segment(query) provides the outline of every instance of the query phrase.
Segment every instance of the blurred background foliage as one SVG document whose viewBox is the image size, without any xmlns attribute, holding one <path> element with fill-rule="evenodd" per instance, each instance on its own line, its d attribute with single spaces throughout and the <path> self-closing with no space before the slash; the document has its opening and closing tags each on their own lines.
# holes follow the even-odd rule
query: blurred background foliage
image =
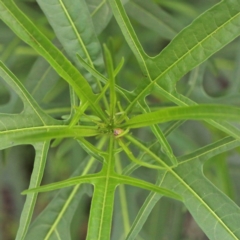
<svg viewBox="0 0 240 240">
<path fill-rule="evenodd" d="M 52 116 L 59 119 L 70 113 L 69 86 L 51 69 L 46 61 L 37 55 L 35 51 L 19 39 L 15 35 L 4 23 L 0 21 L 0 58 L 22 82 L 43 109 Z M 153 0 L 149 1 L 131 0 L 125 2 L 125 7 L 136 32 L 146 52 L 151 56 L 158 54 L 171 40 L 175 35 L 195 18 L 220 1 L 214 0 L 205 0 L 201 1 L 193 0 Z M 239 37 L 233 42 L 213 56 L 207 61 L 182 78 L 177 85 L 178 91 L 199 103 L 221 103 L 239 106 L 240 101 L 239 94 L 240 83 L 239 74 L 240 49 Z M 26 145 L 0 151 L 0 239 L 7 240 L 14 239 L 18 226 L 20 215 L 25 198 L 19 193 L 27 188 L 31 173 L 35 153 L 31 146 Z M 146 239 L 169 239 L 190 240 L 196 239 L 203 240 L 207 238 L 199 228 L 181 203 L 164 198 L 157 203 L 143 228 L 142 233 L 146 235 Z M 108 43 L 114 55 L 114 60 L 117 64 L 123 55 L 125 59 L 124 69 L 120 73 L 117 80 L 122 87 L 131 90 L 137 86 L 138 80 L 144 78 L 140 71 L 137 62 L 124 39 L 116 22 L 111 16 L 107 5 L 105 12 L 101 13 L 105 26 L 93 21 L 101 43 Z M 219 188 L 239 205 L 240 201 L 240 184 L 238 178 L 240 172 L 239 163 L 239 148 L 217 156 L 207 162 L 204 166 L 205 175 Z M 73 139 L 66 139 L 59 145 L 50 149 L 43 182 L 44 184 L 61 180 L 68 178 L 87 154 Z M 189 121 L 170 134 L 168 138 L 176 156 L 186 154 L 213 141 L 223 137 L 221 132 L 202 122 Z M 38 27 L 50 39 L 61 49 L 61 47 L 41 10 L 35 0 L 14 0 L 17 4 Z M 72 240 L 85 239 L 89 209 L 91 201 L 91 192 L 81 199 L 72 223 Z M 20 113 L 23 106 L 17 95 L 0 78 L 0 113 Z M 129 213 L 131 222 L 147 195 L 147 191 L 126 187 L 128 203 L 133 198 L 137 199 L 137 204 L 129 204 Z M 44 209 L 54 196 L 55 193 L 44 193 L 39 195 L 35 211 L 34 218 Z M 153 106 L 168 106 L 172 104 L 157 94 L 153 94 L 146 99 Z M 121 215 L 115 213 L 113 223 L 113 234 L 112 239 L 118 239 L 121 228 L 117 223 L 122 224 Z M 145 176 L 146 180 L 153 182 L 155 178 L 149 169 L 141 168 L 133 174 L 140 177 Z M 138 137 L 151 142 L 151 132 L 144 128 L 137 132 Z M 94 4 L 99 4 L 101 0 L 86 0 L 90 12 L 94 12 Z M 120 191 L 116 191 L 116 203 L 115 212 L 120 206 L 118 195 Z"/>
</svg>

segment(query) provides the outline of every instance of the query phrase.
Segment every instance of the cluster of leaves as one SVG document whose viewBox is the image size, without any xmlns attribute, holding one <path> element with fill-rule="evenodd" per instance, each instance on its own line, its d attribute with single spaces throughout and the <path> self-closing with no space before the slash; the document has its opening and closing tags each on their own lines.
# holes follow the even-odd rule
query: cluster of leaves
<svg viewBox="0 0 240 240">
<path fill-rule="evenodd" d="M 175 206 L 177 216 L 182 218 L 181 207 L 185 206 L 205 233 L 211 239 L 240 239 L 240 209 L 232 200 L 231 186 L 226 164 L 230 150 L 235 149 L 240 145 L 240 131 L 237 123 L 240 119 L 240 110 L 237 106 L 239 97 L 238 66 L 240 52 L 233 42 L 233 52 L 237 52 L 237 60 L 227 62 L 233 73 L 231 87 L 219 98 L 210 97 L 203 88 L 203 77 L 213 78 L 212 72 L 218 75 L 221 68 L 226 69 L 226 59 L 205 61 L 239 35 L 240 17 L 240 0 L 228 0 L 222 1 L 206 11 L 180 32 L 184 25 L 158 6 L 175 11 L 181 9 L 194 15 L 194 10 L 180 2 L 172 5 L 167 1 L 159 1 L 159 5 L 155 2 L 142 0 L 75 0 L 38 0 L 25 6 L 21 1 L 0 0 L 1 29 L 10 35 L 3 41 L 0 68 L 3 102 L 0 109 L 0 150 L 11 148 L 15 153 L 18 145 L 32 145 L 35 151 L 34 164 L 29 186 L 22 194 L 28 194 L 20 218 L 16 239 L 71 239 L 73 218 L 86 193 L 92 198 L 86 239 L 109 239 L 112 232 L 112 239 L 155 239 L 153 232 L 157 234 L 156 239 L 163 239 L 167 236 L 171 239 L 179 239 L 182 233 L 179 222 L 174 222 L 171 216 L 172 226 L 176 231 L 164 230 L 167 225 L 166 216 L 162 211 L 152 211 L 157 207 Z M 50 162 L 54 147 L 64 161 L 64 168 L 68 169 L 65 178 L 57 177 L 60 181 L 40 186 L 45 168 L 47 156 Z M 38 193 L 50 191 L 60 189 L 42 213 L 31 223 Z M 203 173 L 203 163 L 219 154 L 215 168 L 223 184 L 217 188 Z M 148 44 L 157 37 L 162 49 L 165 41 L 173 40 L 160 52 Z M 155 223 L 145 229 L 144 225 L 148 219 L 165 221 L 160 229 Z M 211 84 L 205 83 L 210 95 L 214 95 Z M 147 33 L 135 34 L 143 28 L 143 24 Z M 13 37 L 10 28 L 22 41 Z M 150 191 L 145 199 L 143 190 Z M 137 64 L 130 53 L 130 49 L 137 60 Z M 187 120 L 201 120 L 201 123 L 192 122 Z M 35 51 L 31 51 L 23 42 L 29 45 Z M 175 201 L 161 199 L 165 196 Z M 143 202 L 139 208 L 138 200 Z M 7 174 L 3 174 L 3 183 Z M 17 57 L 20 53 L 21 63 Z M 105 44 L 99 43 L 101 38 Z M 14 68 L 18 61 L 18 69 Z M 109 32 L 113 37 L 109 39 Z M 34 57 L 35 63 L 31 64 Z"/>
</svg>

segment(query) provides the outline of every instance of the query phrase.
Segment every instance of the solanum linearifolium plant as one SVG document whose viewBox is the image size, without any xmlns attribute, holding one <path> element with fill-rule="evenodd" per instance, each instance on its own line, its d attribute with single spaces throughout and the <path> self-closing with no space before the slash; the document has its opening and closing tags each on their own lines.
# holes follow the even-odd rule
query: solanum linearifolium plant
<svg viewBox="0 0 240 240">
<path fill-rule="evenodd" d="M 192 5 L 179 1 L 171 5 L 168 1 L 122 0 L 45 0 L 27 1 L 0 0 L 1 32 L 10 34 L 8 40 L 2 38 L 0 72 L 3 97 L 6 93 L 10 96 L 8 102 L 0 106 L 0 150 L 9 149 L 21 145 L 32 145 L 36 153 L 28 190 L 20 189 L 26 197 L 15 239 L 45 239 L 79 239 L 76 230 L 83 221 L 80 216 L 84 214 L 86 194 L 91 200 L 86 239 L 90 240 L 125 239 L 187 239 L 187 229 L 190 225 L 183 224 L 187 210 L 209 239 L 221 240 L 240 239 L 240 210 L 237 204 L 238 195 L 230 181 L 237 178 L 231 174 L 231 159 L 235 159 L 235 170 L 239 168 L 239 156 L 237 148 L 240 144 L 239 69 L 240 50 L 238 36 L 240 32 L 240 0 L 224 0 L 214 5 L 207 1 L 202 1 L 205 8 L 200 15 Z M 39 192 L 48 192 L 52 199 L 40 214 L 34 213 Z M 48 162 L 54 162 L 52 168 L 57 169 L 62 155 L 64 166 L 59 170 L 67 169 L 64 174 L 58 173 L 57 178 L 52 177 Z M 228 79 L 228 86 L 222 92 L 216 79 Z M 28 69 L 13 67 L 26 60 L 28 64 Z M 45 184 L 40 184 L 44 175 L 46 179 Z M 6 156 L 5 166 L 10 160 Z"/>
</svg>

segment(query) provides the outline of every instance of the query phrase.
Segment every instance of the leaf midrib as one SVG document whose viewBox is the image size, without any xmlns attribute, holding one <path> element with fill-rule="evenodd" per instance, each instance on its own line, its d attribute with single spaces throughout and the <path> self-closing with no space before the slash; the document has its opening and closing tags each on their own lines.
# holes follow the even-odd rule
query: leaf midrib
<svg viewBox="0 0 240 240">
<path fill-rule="evenodd" d="M 97 10 L 98 12 L 100 8 L 105 4 L 106 0 L 103 0 L 95 9 L 95 10 L 90 14 L 92 18 L 97 12 Z"/>
<path fill-rule="evenodd" d="M 238 240 L 237 236 L 233 233 L 227 225 L 223 222 L 221 218 L 218 217 L 218 216 L 208 205 L 194 190 L 175 172 L 171 169 L 168 169 L 168 171 L 182 183 L 187 189 L 188 190 L 197 198 L 208 211 L 210 213 L 216 218 L 217 222 L 221 224 L 229 233 L 234 239 Z"/>
<path fill-rule="evenodd" d="M 80 35 L 78 32 L 78 31 L 75 24 L 74 23 L 74 22 L 68 12 L 62 0 L 58 0 L 60 4 L 61 8 L 62 6 L 63 11 L 65 14 L 70 24 L 71 25 L 74 32 L 80 44 L 87 59 L 90 65 L 94 68 L 94 66 L 91 58 L 89 54 L 87 49 L 86 48 Z"/>
<path fill-rule="evenodd" d="M 103 201 L 102 205 L 103 207 L 101 215 L 100 224 L 99 223 L 100 228 L 98 234 L 98 240 L 101 240 L 101 237 L 103 229 L 102 227 L 103 225 L 103 218 L 106 207 L 105 205 L 107 197 L 108 194 L 107 194 L 109 186 L 109 182 L 111 175 L 111 174 L 113 170 L 113 166 L 114 146 L 114 141 L 113 137 L 110 137 L 109 148 L 108 154 L 108 158 L 107 165 L 104 165 L 102 171 L 102 173 L 105 173 L 104 178 L 105 176 L 105 181 L 104 192 Z"/>
</svg>

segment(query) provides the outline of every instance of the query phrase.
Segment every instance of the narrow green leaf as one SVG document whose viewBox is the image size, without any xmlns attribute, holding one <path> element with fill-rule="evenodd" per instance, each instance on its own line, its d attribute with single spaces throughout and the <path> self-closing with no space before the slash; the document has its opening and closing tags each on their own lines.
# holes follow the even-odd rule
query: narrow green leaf
<svg viewBox="0 0 240 240">
<path fill-rule="evenodd" d="M 78 122 L 80 118 L 84 113 L 89 105 L 89 103 L 87 102 L 85 102 L 82 104 L 78 107 L 77 107 L 75 112 L 74 113 L 70 123 L 69 126 L 71 128 L 78 123 Z"/>
<path fill-rule="evenodd" d="M 96 159 L 103 163 L 104 160 L 103 157 L 105 154 L 106 153 L 101 150 L 97 148 L 89 142 L 83 138 L 80 138 L 78 141 L 79 145 L 91 156 L 92 156 Z"/>
<path fill-rule="evenodd" d="M 126 138 L 136 146 L 144 152 L 144 153 L 150 155 L 152 159 L 160 164 L 164 169 L 168 170 L 172 167 L 174 166 L 168 166 L 164 160 L 163 160 L 158 156 L 154 153 L 147 147 L 142 144 L 132 136 L 129 134 L 124 136 L 126 137 Z"/>
<path fill-rule="evenodd" d="M 183 164 L 184 162 L 191 161 L 200 160 L 198 161 L 204 162 L 209 159 L 215 156 L 224 152 L 227 152 L 239 146 L 240 145 L 240 141 L 235 139 L 231 137 L 226 137 L 222 139 L 212 143 L 208 145 L 198 149 L 195 151 L 185 155 L 179 157 L 178 160 L 181 162 L 178 164 Z"/>
<path fill-rule="evenodd" d="M 114 194 L 116 186 L 115 181 L 111 181 L 110 178 L 112 172 L 114 168 L 114 140 L 113 135 L 110 139 L 108 146 L 108 154 L 105 160 L 107 162 L 103 166 L 101 173 L 104 177 L 101 181 L 97 181 L 94 185 L 94 192 L 92 201 L 91 206 L 90 216 L 89 218 L 87 240 L 98 239 L 110 239 L 112 219 L 114 199 Z"/>
<path fill-rule="evenodd" d="M 90 174 L 83 176 L 74 177 L 69 179 L 46 185 L 45 185 L 35 188 L 24 190 L 21 194 L 25 195 L 27 194 L 39 192 L 46 192 L 60 189 L 65 187 L 69 187 L 75 185 L 85 183 L 94 183 L 96 180 L 105 178 L 98 173 L 96 174 Z"/>
<path fill-rule="evenodd" d="M 166 108 L 153 112 L 143 114 L 133 117 L 120 127 L 137 128 L 145 126 L 149 126 L 150 124 L 154 124 L 161 123 L 174 120 L 185 119 L 194 119 L 198 120 L 213 119 L 219 120 L 220 118 L 222 122 L 224 120 L 239 121 L 240 119 L 240 109 L 235 107 L 220 105 L 199 105 L 195 106 L 181 107 L 176 107 Z"/>
<path fill-rule="evenodd" d="M 39 143 L 34 145 L 36 153 L 35 156 L 33 172 L 32 173 L 29 188 L 35 188 L 39 186 L 41 182 L 43 176 L 47 155 L 47 154 L 49 147 L 49 142 L 42 142 L 44 143 Z M 29 194 L 26 199 L 23 210 L 21 214 L 21 216 L 18 230 L 16 238 L 16 240 L 24 240 L 28 230 L 31 220 L 38 194 L 36 193 L 32 193 L 34 194 Z"/>
<path fill-rule="evenodd" d="M 118 65 L 114 71 L 114 76 L 116 77 L 122 68 L 124 64 L 124 59 L 122 56 L 121 60 Z"/>
<path fill-rule="evenodd" d="M 37 142 L 47 140 L 45 139 L 50 140 L 56 138 L 61 138 L 74 137 L 72 138 L 86 137 L 95 136 L 99 134 L 99 131 L 94 127 L 76 126 L 72 128 L 67 127 L 69 126 L 59 125 L 56 125 L 52 126 L 45 126 L 41 127 L 41 126 L 25 128 L 26 129 L 19 129 L 11 131 L 8 137 L 12 136 L 12 141 L 14 141 L 19 144 Z M 7 135 L 7 132 L 4 134 Z"/>
<path fill-rule="evenodd" d="M 8 114 L 0 114 L 0 120 L 1 118 L 0 125 L 0 149 L 4 149 L 8 147 L 14 146 L 27 143 L 30 144 L 37 142 L 48 140 L 55 138 L 73 137 L 74 138 L 92 136 L 98 135 L 98 131 L 95 127 L 78 126 L 71 128 L 65 125 L 60 125 L 56 120 L 48 122 L 44 125 L 42 123 L 36 116 L 32 115 L 22 114 L 18 115 Z"/>
<path fill-rule="evenodd" d="M 83 183 L 91 183 L 95 185 L 99 182 L 99 184 L 107 183 L 106 182 L 106 177 L 101 174 L 97 173 L 99 174 L 92 174 L 90 175 L 72 178 L 62 181 L 42 186 L 35 188 L 29 189 L 22 192 L 23 195 L 32 193 L 41 192 L 46 192 L 51 191 L 78 184 Z M 169 190 L 165 188 L 159 187 L 153 184 L 149 183 L 145 181 L 126 176 L 113 174 L 109 178 L 109 183 L 112 187 L 115 186 L 114 188 L 115 190 L 116 185 L 121 184 L 127 184 L 129 185 L 138 187 L 161 194 L 165 196 L 179 200 L 182 200 L 182 197 L 178 194 L 175 193 L 171 190 Z M 103 195 L 99 194 L 100 198 Z"/>
<path fill-rule="evenodd" d="M 119 143 L 119 144 L 123 149 L 131 161 L 132 161 L 138 164 L 138 165 L 154 169 L 164 169 L 164 167 L 150 164 L 143 161 L 138 160 L 132 153 L 120 138 Z"/>
<path fill-rule="evenodd" d="M 146 58 L 146 55 L 140 43 L 128 18 L 120 0 L 108 0 L 109 3 L 111 7 L 113 13 L 124 35 L 126 40 L 131 48 L 131 49 L 135 55 L 144 74 L 148 76 L 150 76 L 148 71 L 148 67 L 147 67 L 145 62 Z"/>
<path fill-rule="evenodd" d="M 161 199 L 162 195 L 158 194 L 154 192 L 151 192 L 147 197 L 138 213 L 138 214 L 135 219 L 128 234 L 126 238 L 126 240 L 135 240 L 138 234 L 141 230 L 143 226 L 157 202 Z M 156 185 L 160 185 L 162 180 L 160 176 L 157 181 Z"/>
<path fill-rule="evenodd" d="M 156 185 L 146 182 L 142 180 L 122 175 L 117 175 L 111 178 L 116 179 L 118 180 L 118 184 L 125 184 L 138 187 L 152 191 L 163 195 L 167 197 L 172 198 L 177 200 L 182 201 L 182 198 L 180 194 L 179 193 L 177 194 L 173 191 L 166 188 L 156 186 Z"/>
<path fill-rule="evenodd" d="M 102 83 L 106 84 L 108 81 L 108 79 L 94 68 L 88 63 L 78 54 L 77 53 L 77 57 L 82 66 L 90 73 L 96 78 L 99 79 Z"/>
<path fill-rule="evenodd" d="M 156 84 L 155 86 L 161 95 L 172 102 L 180 106 L 196 106 L 197 104 L 197 103 L 186 97 L 180 94 L 175 91 L 172 93 L 170 93 L 161 87 L 159 86 L 161 85 Z M 240 134 L 240 130 L 232 125 L 226 122 L 224 122 L 220 120 L 206 120 L 208 123 L 226 133 L 233 137 L 238 138 Z M 129 105 L 133 106 L 132 104 Z M 127 110 L 128 109 L 124 110 L 127 111 Z"/>
<path fill-rule="evenodd" d="M 108 75 L 109 80 L 110 98 L 110 119 L 114 119 L 116 108 L 116 101 L 115 84 L 115 79 L 114 72 L 113 63 L 112 59 L 111 54 L 106 45 L 104 45 L 104 50 L 106 62 L 106 64 Z M 113 121 L 111 124 L 113 125 Z"/>
<path fill-rule="evenodd" d="M 102 83 L 107 84 L 109 83 L 108 79 L 100 73 L 94 69 L 87 63 L 80 57 L 82 56 L 77 55 L 80 62 L 87 71 L 92 74 L 95 78 L 99 79 Z M 129 102 L 131 97 L 134 98 L 131 93 L 122 88 L 116 84 L 115 85 L 115 90 L 118 92 Z M 123 60 L 122 60 L 114 71 L 114 75 L 116 76 L 116 75 L 120 69 L 122 64 L 123 64 Z"/>
<path fill-rule="evenodd" d="M 116 214 L 113 215 L 113 222 L 115 222 L 115 219 L 119 219 L 122 225 L 124 230 L 122 235 L 126 236 L 130 229 L 131 224 L 130 223 L 130 215 L 128 211 L 128 207 L 130 206 L 128 200 L 128 196 L 127 187 L 123 185 L 119 185 L 115 192 L 115 201 L 114 206 L 116 210 L 119 207 L 117 206 L 121 207 L 122 217 L 121 221 L 118 217 L 120 216 Z M 115 166 L 117 174 L 122 172 L 122 165 L 121 161 L 120 156 L 119 154 L 115 154 L 115 162 L 116 166 Z M 113 229 L 116 227 L 114 226 L 119 226 L 119 222 L 115 223 L 112 228 Z M 112 232 L 116 234 L 117 234 L 117 232 L 113 230 Z M 113 234 L 112 233 L 112 238 L 114 238 Z"/>
<path fill-rule="evenodd" d="M 31 133 L 34 127 L 37 128 L 35 129 L 41 128 L 45 129 L 46 132 L 47 130 L 43 125 L 42 121 L 36 115 L 32 114 L 28 115 L 20 114 L 19 115 L 15 114 L 0 114 L 0 149 L 4 149 L 9 147 L 14 146 L 21 144 L 21 141 L 16 141 L 15 142 L 16 138 L 20 138 L 22 137 L 24 142 L 24 138 L 23 135 L 27 133 L 27 134 Z M 51 126 L 57 122 L 58 121 L 50 121 L 47 123 Z M 31 144 L 31 142 L 29 139 L 29 143 Z"/>
<path fill-rule="evenodd" d="M 163 151 L 169 158 L 173 164 L 173 165 L 177 165 L 178 163 L 176 158 L 175 155 L 174 155 L 171 147 L 162 131 L 158 125 L 155 125 L 151 126 L 151 129 L 154 134 L 161 145 L 161 147 Z M 150 110 L 148 106 L 144 100 L 145 109 L 142 103 L 138 105 L 141 107 L 142 112 L 146 113 L 151 111 Z"/>
<path fill-rule="evenodd" d="M 194 6 L 189 2 L 180 1 L 176 0 L 171 1 L 165 0 L 153 0 L 158 3 L 159 3 L 161 7 L 166 8 L 168 11 L 173 12 L 171 11 L 176 12 L 181 14 L 184 16 L 190 17 L 192 18 L 196 17 L 197 13 L 198 13 L 198 9 L 196 8 L 195 10 L 195 6 Z"/>
<path fill-rule="evenodd" d="M 77 109 L 76 106 L 79 106 L 80 101 L 79 100 L 77 95 L 74 90 L 72 86 L 70 86 L 69 89 L 70 95 L 71 111 L 67 120 L 67 122 L 71 121 L 73 122 L 74 117 L 77 113 Z M 70 125 L 71 127 L 71 122 Z M 77 121 L 76 122 L 77 124 Z"/>
</svg>

